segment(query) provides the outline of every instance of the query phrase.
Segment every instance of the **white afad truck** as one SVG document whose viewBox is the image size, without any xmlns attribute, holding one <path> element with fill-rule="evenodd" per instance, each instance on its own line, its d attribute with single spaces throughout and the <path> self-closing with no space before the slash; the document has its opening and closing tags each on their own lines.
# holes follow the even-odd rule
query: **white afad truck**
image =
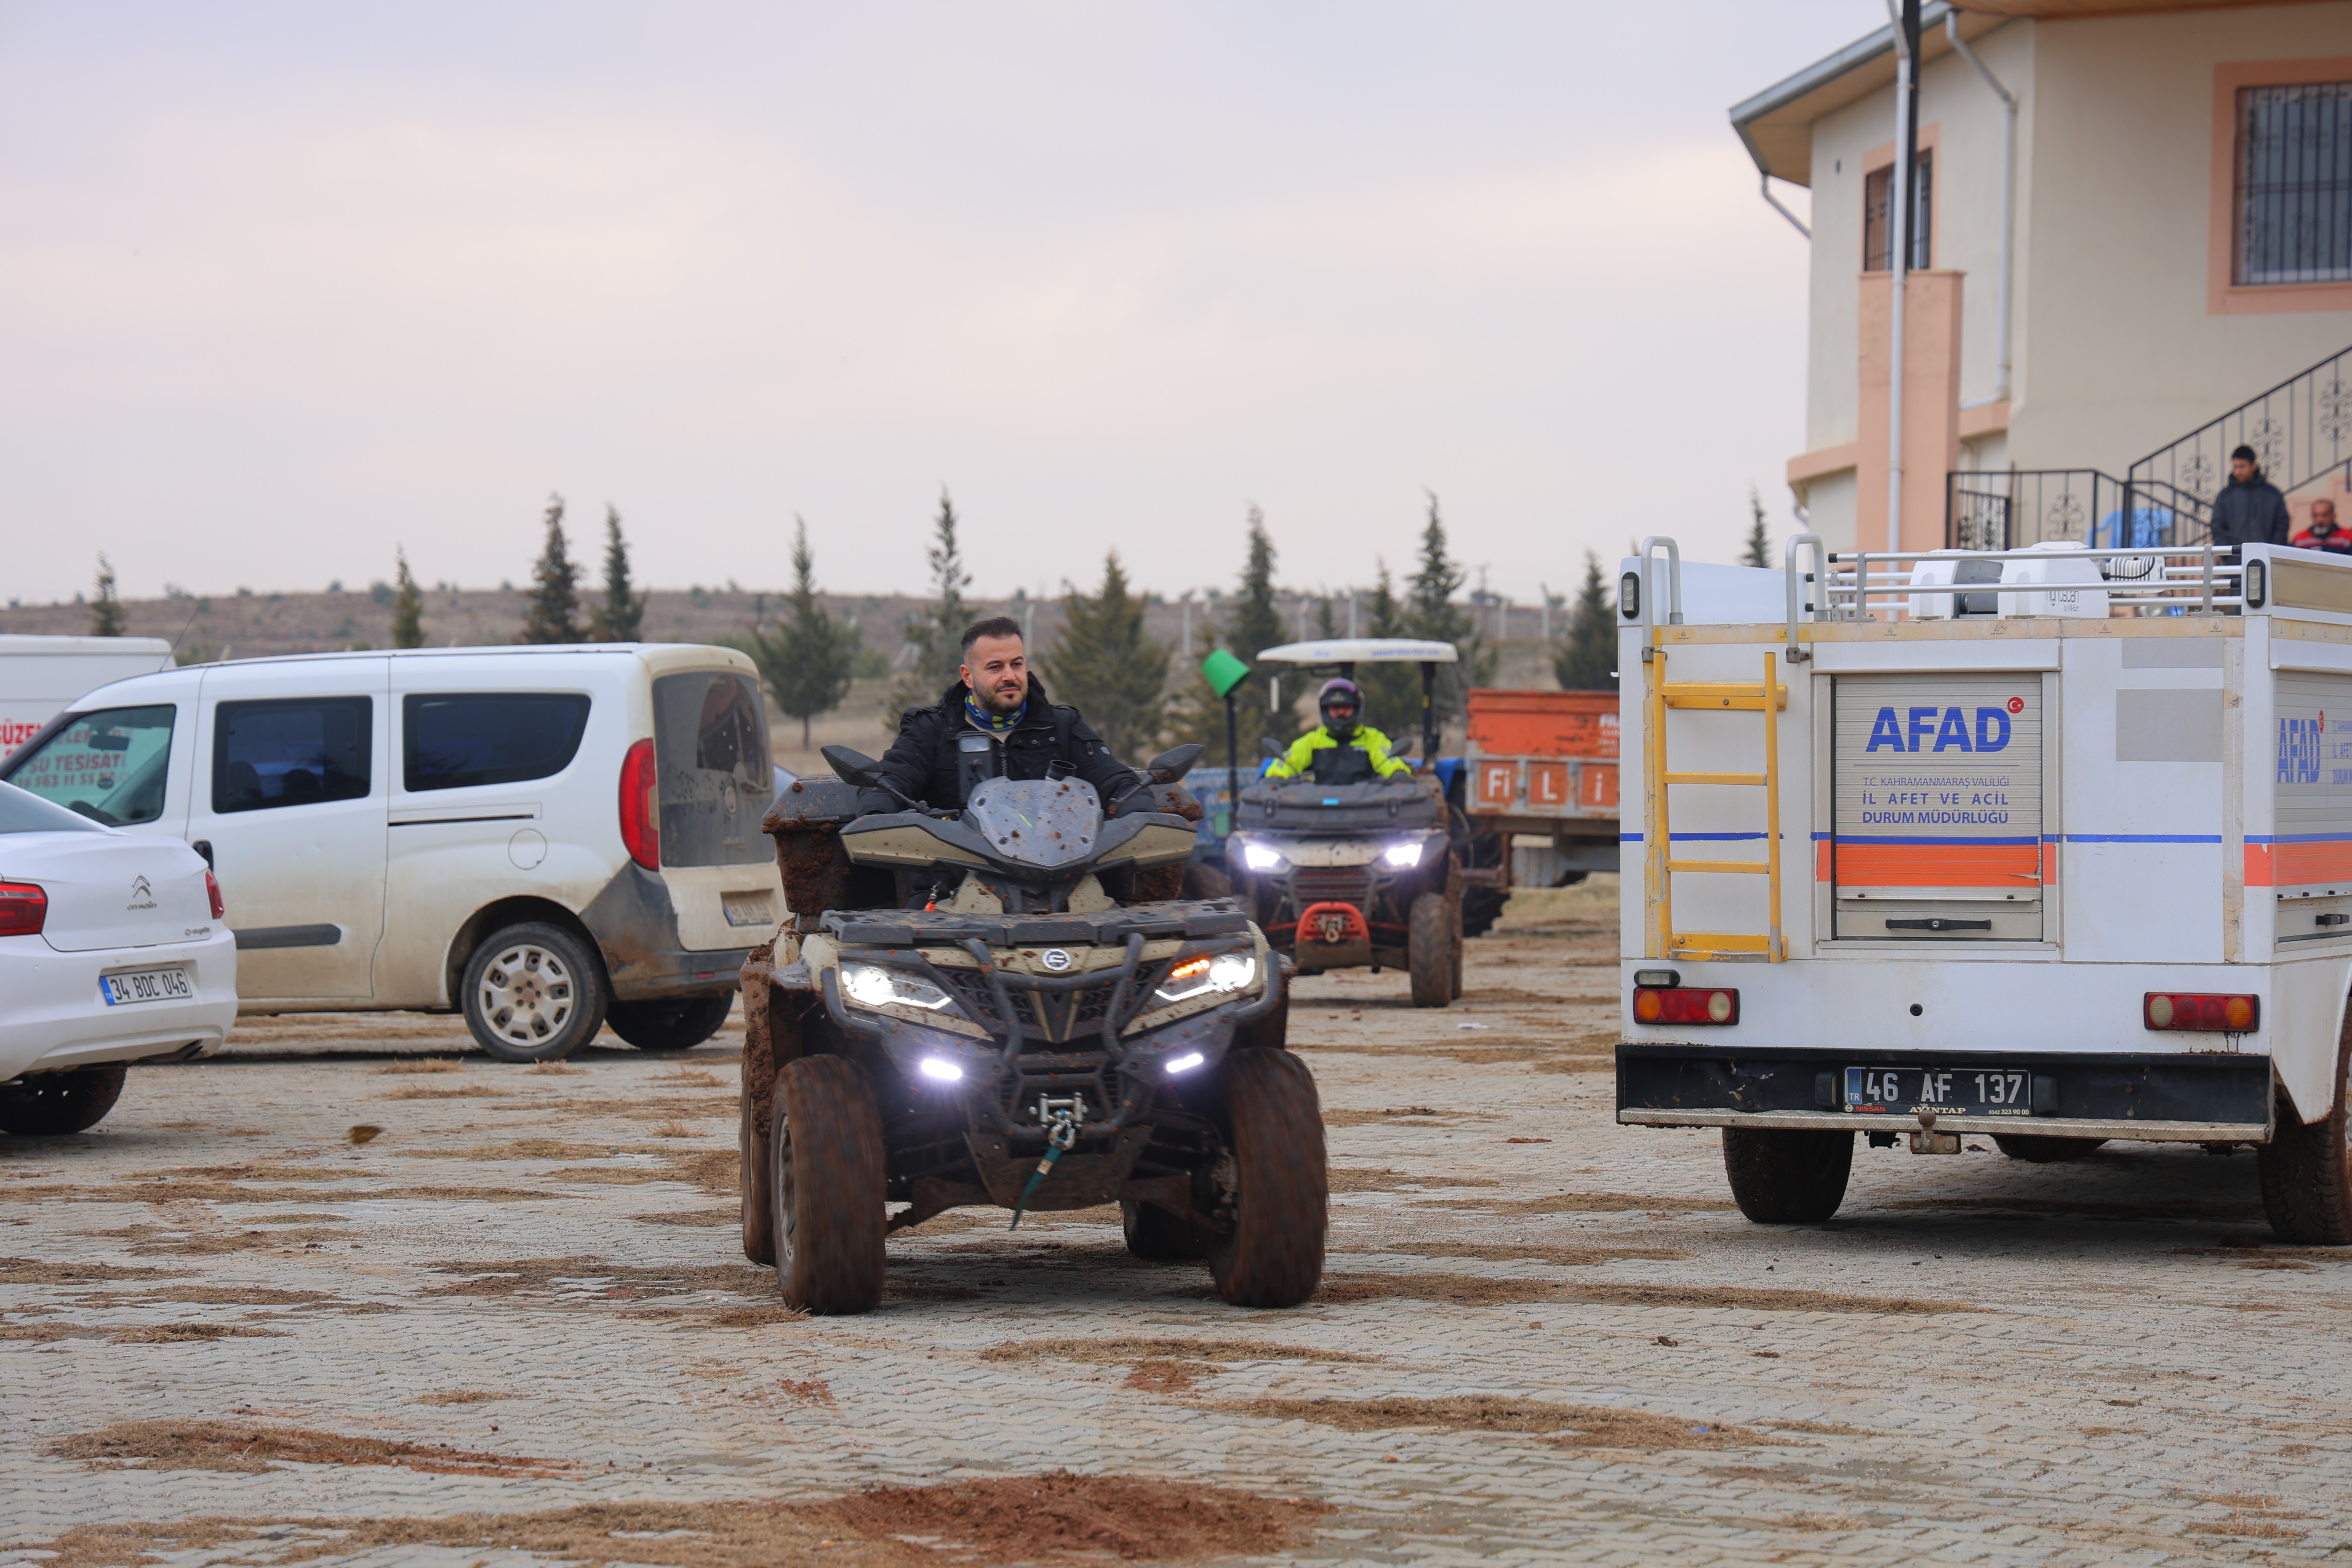
<svg viewBox="0 0 2352 1568">
<path fill-rule="evenodd" d="M 1828 556 L 1809 534 L 1790 542 L 1783 571 L 1681 564 L 1673 541 L 1649 540 L 1621 578 L 1623 1030 L 1616 1065 L 1620 1124 L 1720 1128 L 1731 1194 L 1753 1222 L 1819 1223 L 1840 1207 L 1857 1142 L 1948 1154 L 1979 1133 L 2024 1161 L 2076 1159 L 2113 1139 L 2254 1148 L 2272 1226 L 2298 1243 L 2352 1244 L 2352 1153 L 2347 1110 L 2352 997 L 2352 563 L 2285 548 L 2095 550 L 2063 544 L 2005 552 Z"/>
</svg>

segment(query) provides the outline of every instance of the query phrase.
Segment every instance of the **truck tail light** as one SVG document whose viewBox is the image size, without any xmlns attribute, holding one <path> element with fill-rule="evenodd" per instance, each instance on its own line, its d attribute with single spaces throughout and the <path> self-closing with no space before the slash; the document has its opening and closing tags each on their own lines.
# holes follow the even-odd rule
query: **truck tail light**
<svg viewBox="0 0 2352 1568">
<path fill-rule="evenodd" d="M 2252 1033 L 2259 1026 L 2259 999 L 2248 994 L 2149 993 L 2144 996 L 2144 1022 L 2150 1030 Z"/>
<path fill-rule="evenodd" d="M 225 919 L 225 901 L 214 871 L 209 867 L 205 873 L 205 880 L 212 919 L 218 920 Z"/>
<path fill-rule="evenodd" d="M 658 805 L 656 798 L 656 762 L 653 740 L 644 738 L 631 746 L 625 756 L 620 778 L 619 814 L 621 837 L 633 860 L 648 870 L 659 870 L 660 858 Z"/>
<path fill-rule="evenodd" d="M 1739 993 L 1735 989 L 1688 987 L 1637 987 L 1633 994 L 1633 1009 L 1635 1021 L 1645 1024 L 1736 1025 L 1739 1016 Z"/>
<path fill-rule="evenodd" d="M 45 890 L 37 885 L 0 881 L 0 936 L 37 935 L 42 931 L 46 922 L 47 900 Z"/>
</svg>

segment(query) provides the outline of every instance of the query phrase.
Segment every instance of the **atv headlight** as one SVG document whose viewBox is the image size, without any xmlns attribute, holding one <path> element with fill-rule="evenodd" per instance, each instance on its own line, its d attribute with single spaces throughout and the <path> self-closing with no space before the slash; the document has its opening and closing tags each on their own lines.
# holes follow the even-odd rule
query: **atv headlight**
<svg viewBox="0 0 2352 1568">
<path fill-rule="evenodd" d="M 952 998 L 939 987 L 917 976 L 873 963 L 845 962 L 840 969 L 842 989 L 851 1000 L 868 1008 L 897 1005 L 934 1011 L 952 1006 Z"/>
<path fill-rule="evenodd" d="M 1423 848 L 1423 840 L 1414 840 L 1389 846 L 1383 853 L 1383 858 L 1390 867 L 1400 868 L 1416 868 L 1421 859 Z"/>
<path fill-rule="evenodd" d="M 1272 848 L 1254 842 L 1244 845 L 1243 852 L 1244 863 L 1248 869 L 1258 871 L 1268 871 L 1281 868 L 1285 864 L 1283 857 Z"/>
<path fill-rule="evenodd" d="M 1153 993 L 1155 1001 L 1171 1005 L 1209 993 L 1229 993 L 1245 990 L 1255 979 L 1256 963 L 1254 954 L 1236 952 L 1194 958 L 1177 965 Z"/>
</svg>

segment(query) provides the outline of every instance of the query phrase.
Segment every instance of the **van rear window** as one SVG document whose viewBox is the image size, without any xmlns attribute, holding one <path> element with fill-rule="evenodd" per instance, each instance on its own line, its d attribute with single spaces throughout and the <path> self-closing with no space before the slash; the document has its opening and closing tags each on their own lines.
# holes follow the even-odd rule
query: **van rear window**
<svg viewBox="0 0 2352 1568">
<path fill-rule="evenodd" d="M 221 703 L 216 710 L 212 785 L 213 810 L 217 813 L 280 808 L 365 797 L 370 794 L 372 699 L 354 696 Z"/>
<path fill-rule="evenodd" d="M 747 864 L 767 860 L 772 851 L 759 826 L 775 794 L 762 703 L 753 679 L 732 671 L 664 676 L 653 682 L 662 864 L 683 867 Z"/>
<path fill-rule="evenodd" d="M 413 693 L 403 698 L 403 781 L 405 791 L 415 793 L 530 781 L 552 776 L 570 765 L 579 750 L 592 702 L 584 693 Z"/>
</svg>

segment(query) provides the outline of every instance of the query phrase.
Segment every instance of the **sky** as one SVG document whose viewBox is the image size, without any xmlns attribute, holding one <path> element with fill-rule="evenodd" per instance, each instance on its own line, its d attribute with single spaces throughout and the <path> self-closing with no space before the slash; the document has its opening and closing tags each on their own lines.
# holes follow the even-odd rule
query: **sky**
<svg viewBox="0 0 2352 1568">
<path fill-rule="evenodd" d="M 919 592 L 932 514 L 952 494 L 979 596 L 1092 584 L 1113 550 L 1139 585 L 1171 595 L 1237 575 L 1248 507 L 1262 507 L 1286 585 L 1332 589 L 1408 569 L 1433 492 L 1460 560 L 1521 603 L 1660 531 L 1697 559 L 1729 559 L 1758 486 L 1778 536 L 1792 529 L 1783 464 L 1802 447 L 1806 241 L 1764 205 L 1726 108 L 1885 21 L 1872 0 L 1696 0 L 1669 7 L 1540 3 L 799 4 L 0 4 L 0 600 L 71 598 L 107 552 L 126 595 L 314 589 L 389 577 L 397 546 L 425 583 L 526 581 L 550 494 L 567 499 L 572 550 L 594 570 L 607 505 L 619 509 L 641 583 L 784 584 L 794 519 L 803 519 L 827 589 Z"/>
</svg>

